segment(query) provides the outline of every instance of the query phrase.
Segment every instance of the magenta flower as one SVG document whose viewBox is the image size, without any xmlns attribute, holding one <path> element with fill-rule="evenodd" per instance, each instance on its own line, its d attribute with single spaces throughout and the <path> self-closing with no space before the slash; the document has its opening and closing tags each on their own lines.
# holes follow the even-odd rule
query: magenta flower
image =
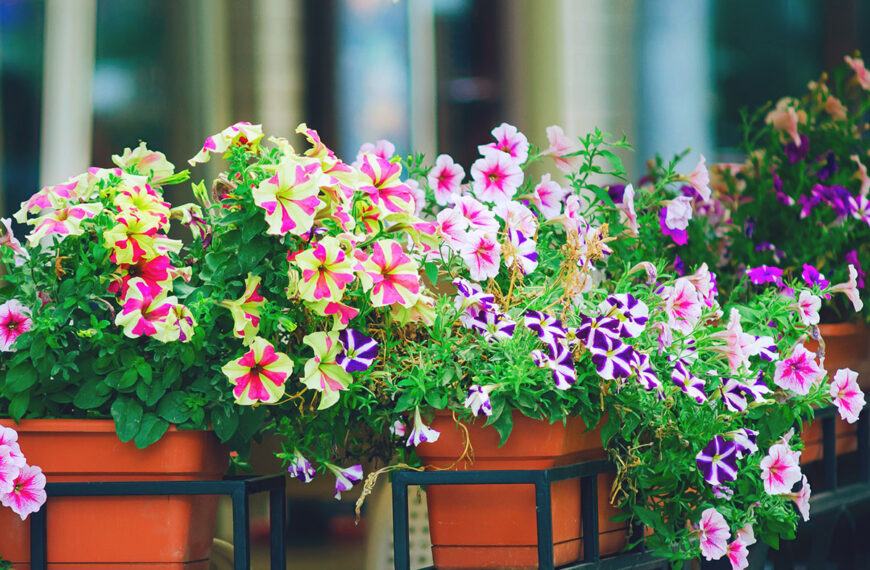
<svg viewBox="0 0 870 570">
<path fill-rule="evenodd" d="M 463 196 L 455 196 L 454 201 L 457 208 L 461 211 L 462 215 L 468 222 L 468 227 L 469 231 L 478 231 L 491 236 L 495 236 L 499 230 L 499 224 L 495 217 L 494 213 L 485 205 L 470 195 Z"/>
<path fill-rule="evenodd" d="M 698 467 L 707 483 L 714 485 L 718 485 L 736 480 L 737 474 L 737 447 L 734 441 L 728 440 L 717 434 L 696 456 Z"/>
<path fill-rule="evenodd" d="M 15 299 L 11 299 L 0 305 L 0 352 L 10 352 L 15 350 L 12 347 L 16 340 L 21 334 L 30 330 L 32 326 L 32 322 L 29 309 Z"/>
<path fill-rule="evenodd" d="M 323 463 L 334 475 L 336 479 L 335 488 L 335 498 L 340 500 L 342 492 L 350 490 L 354 485 L 362 480 L 363 476 L 363 469 L 361 465 L 357 464 L 344 469 L 329 463 Z"/>
<path fill-rule="evenodd" d="M 24 466 L 26 462 L 25 458 L 20 449 L 18 442 L 18 434 L 14 429 L 0 426 L 0 447 L 7 447 L 9 450 L 9 455 L 12 461 L 20 467 Z"/>
<path fill-rule="evenodd" d="M 552 220 L 560 215 L 564 198 L 571 192 L 567 189 L 563 188 L 557 181 L 551 180 L 550 173 L 542 175 L 541 182 L 534 189 L 531 196 L 531 201 L 538 209 L 545 220 Z"/>
<path fill-rule="evenodd" d="M 766 493 L 776 495 L 789 493 L 795 483 L 801 479 L 799 460 L 800 453 L 794 451 L 784 443 L 778 443 L 770 447 L 767 456 L 760 462 L 761 475 Z"/>
<path fill-rule="evenodd" d="M 318 197 L 320 187 L 326 184 L 326 178 L 323 174 L 319 162 L 315 160 L 305 161 L 284 160 L 277 167 L 276 173 L 251 190 L 251 195 L 256 205 L 266 212 L 265 219 L 268 225 L 266 233 L 270 235 L 283 236 L 289 233 L 300 236 L 310 231 L 317 211 L 325 205 Z"/>
<path fill-rule="evenodd" d="M 554 125 L 546 128 L 547 137 L 550 146 L 540 154 L 545 155 L 552 155 L 555 163 L 558 168 L 564 172 L 569 173 L 576 171 L 582 162 L 582 157 L 578 156 L 569 156 L 578 151 L 579 149 L 574 141 L 565 135 L 561 127 Z"/>
<path fill-rule="evenodd" d="M 471 168 L 472 181 L 472 188 L 476 197 L 483 202 L 494 202 L 498 203 L 510 201 L 523 181 L 523 172 L 516 161 L 507 154 L 500 152 L 496 152 L 485 156 L 474 163 Z"/>
<path fill-rule="evenodd" d="M 501 259 L 501 247 L 497 240 L 492 236 L 475 231 L 469 234 L 468 242 L 462 245 L 459 252 L 468 267 L 471 279 L 478 281 L 496 277 L 499 271 Z"/>
<path fill-rule="evenodd" d="M 0 235 L 0 248 L 4 247 L 8 247 L 13 250 L 14 254 L 13 258 L 15 266 L 23 265 L 30 256 L 26 249 L 22 247 L 18 239 L 17 240 L 13 234 L 11 223 L 11 219 L 7 218 L 0 218 L 0 222 L 5 228 Z"/>
<path fill-rule="evenodd" d="M 779 268 L 763 265 L 759 267 L 748 269 L 747 274 L 753 284 L 759 285 L 769 283 L 781 284 L 782 280 L 783 270 Z"/>
<path fill-rule="evenodd" d="M 825 371 L 815 362 L 815 355 L 806 349 L 802 344 L 797 344 L 789 358 L 778 361 L 775 365 L 774 382 L 783 389 L 790 390 L 799 395 L 806 395 L 814 383 L 825 377 Z"/>
<path fill-rule="evenodd" d="M 373 339 L 353 329 L 344 329 L 338 332 L 338 339 L 344 349 L 336 358 L 336 362 L 340 365 L 348 372 L 359 372 L 368 369 L 374 361 L 380 351 L 377 342 Z"/>
<path fill-rule="evenodd" d="M 163 289 L 154 290 L 150 284 L 138 277 L 129 281 L 127 293 L 122 300 L 122 310 L 116 314 L 115 324 L 122 327 L 125 335 L 130 338 L 135 338 L 143 336 L 152 336 L 162 342 L 168 342 L 172 340 L 173 333 L 170 320 L 170 313 L 173 307 L 177 305 L 177 299 L 173 296 L 167 296 L 167 291 Z"/>
<path fill-rule="evenodd" d="M 860 221 L 864 222 L 870 227 L 870 201 L 866 196 L 850 197 L 849 198 L 849 205 L 852 217 Z"/>
<path fill-rule="evenodd" d="M 801 488 L 796 492 L 790 493 L 786 493 L 785 496 L 794 501 L 804 521 L 808 521 L 810 517 L 810 504 L 811 488 L 806 475 L 803 475 L 801 479 Z"/>
<path fill-rule="evenodd" d="M 414 416 L 414 425 L 412 430 L 407 439 L 406 446 L 414 445 L 415 447 L 422 443 L 434 443 L 440 436 L 440 432 L 424 424 L 420 412 L 419 407 L 416 406 Z"/>
<path fill-rule="evenodd" d="M 402 212 L 413 213 L 415 205 L 411 188 L 401 181 L 401 165 L 378 157 L 372 154 L 364 154 L 359 170 L 367 178 L 361 188 L 384 215 Z"/>
<path fill-rule="evenodd" d="M 709 186 L 710 179 L 708 171 L 705 165 L 705 157 L 700 154 L 699 162 L 690 174 L 686 178 L 686 180 L 698 194 L 702 201 L 706 202 L 710 200 L 712 192 Z"/>
<path fill-rule="evenodd" d="M 497 142 L 479 146 L 478 150 L 484 157 L 495 153 L 500 153 L 505 155 L 518 165 L 522 164 L 528 159 L 529 144 L 527 138 L 515 126 L 504 123 L 493 129 L 491 133 Z"/>
<path fill-rule="evenodd" d="M 850 264 L 849 267 L 849 281 L 835 285 L 829 290 L 832 292 L 843 292 L 849 299 L 852 302 L 855 312 L 860 312 L 863 307 L 863 302 L 860 297 L 857 280 L 858 274 L 857 270 L 854 265 Z"/>
<path fill-rule="evenodd" d="M 865 396 L 857 382 L 858 373 L 848 368 L 837 370 L 832 380 L 829 392 L 833 403 L 837 406 L 840 416 L 849 423 L 853 423 L 857 421 L 860 413 L 865 405 Z"/>
<path fill-rule="evenodd" d="M 672 381 L 685 393 L 699 403 L 703 403 L 707 400 L 707 396 L 703 389 L 705 384 L 702 379 L 695 376 L 689 371 L 683 360 L 677 360 L 671 375 Z"/>
<path fill-rule="evenodd" d="M 415 305 L 420 294 L 419 267 L 418 262 L 405 253 L 399 243 L 393 240 L 379 240 L 374 243 L 372 253 L 363 264 L 365 271 L 362 275 L 367 289 L 371 288 L 370 296 L 373 306 L 378 307 L 399 304 L 406 308 Z"/>
<path fill-rule="evenodd" d="M 662 295 L 666 300 L 664 311 L 668 318 L 668 326 L 685 334 L 689 334 L 698 322 L 702 312 L 702 305 L 697 290 L 686 277 L 677 279 L 673 286 L 665 287 Z"/>
<path fill-rule="evenodd" d="M 747 545 L 742 540 L 738 539 L 727 545 L 727 556 L 732 566 L 732 570 L 743 570 L 749 567 Z"/>
<path fill-rule="evenodd" d="M 708 560 L 718 560 L 726 554 L 727 550 L 727 543 L 731 536 L 730 530 L 726 521 L 722 515 L 714 508 L 708 508 L 702 512 L 698 530 L 699 536 L 699 545 L 702 555 Z"/>
<path fill-rule="evenodd" d="M 0 496 L 12 492 L 15 482 L 19 475 L 21 468 L 27 465 L 18 460 L 17 456 L 13 456 L 13 447 L 5 445 L 0 445 Z"/>
<path fill-rule="evenodd" d="M 662 234 L 669 237 L 678 245 L 686 245 L 688 242 L 688 234 L 686 230 L 672 229 L 668 226 L 666 222 L 668 214 L 668 206 L 663 206 L 659 212 L 659 223 Z"/>
<path fill-rule="evenodd" d="M 316 470 L 308 460 L 298 450 L 294 450 L 294 456 L 288 467 L 289 476 L 297 479 L 305 483 L 311 482 L 316 474 Z"/>
<path fill-rule="evenodd" d="M 462 181 L 465 176 L 465 172 L 462 166 L 455 163 L 449 155 L 442 154 L 437 157 L 435 164 L 430 170 L 427 176 L 427 180 L 431 189 L 433 190 L 437 205 L 446 205 L 452 201 L 451 196 L 459 193 Z"/>
<path fill-rule="evenodd" d="M 474 384 L 468 389 L 468 395 L 463 405 L 470 410 L 474 416 L 482 414 L 489 417 L 492 413 L 492 407 L 490 399 L 490 394 L 498 385 L 492 385 L 482 386 Z"/>
<path fill-rule="evenodd" d="M 277 402 L 285 392 L 285 384 L 293 370 L 294 365 L 286 354 L 275 351 L 274 346 L 265 339 L 255 336 L 246 354 L 225 364 L 221 370 L 233 386 L 233 394 L 238 405 L 252 405 L 261 402 L 270 403 Z"/>
<path fill-rule="evenodd" d="M 24 520 L 31 513 L 37 512 L 45 502 L 47 497 L 45 490 L 46 479 L 40 467 L 25 465 L 20 470 L 14 481 L 12 491 L 0 495 L 0 504 L 10 508 Z"/>
</svg>

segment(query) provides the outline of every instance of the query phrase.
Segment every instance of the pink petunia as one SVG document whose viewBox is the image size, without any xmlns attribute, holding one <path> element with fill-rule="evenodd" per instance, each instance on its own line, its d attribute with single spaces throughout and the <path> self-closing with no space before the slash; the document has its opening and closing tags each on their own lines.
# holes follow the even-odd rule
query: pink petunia
<svg viewBox="0 0 870 570">
<path fill-rule="evenodd" d="M 870 90 L 870 72 L 865 66 L 862 58 L 853 58 L 848 55 L 844 57 L 845 62 L 852 68 L 855 73 L 855 77 L 860 86 L 865 90 Z"/>
<path fill-rule="evenodd" d="M 436 217 L 436 235 L 442 238 L 447 245 L 454 251 L 458 251 L 462 244 L 466 242 L 467 238 L 469 224 L 467 219 L 463 217 L 460 210 L 456 208 L 447 208 L 440 211 Z"/>
<path fill-rule="evenodd" d="M 806 395 L 814 383 L 825 377 L 825 370 L 821 368 L 815 360 L 815 354 L 807 350 L 802 344 L 797 344 L 789 358 L 778 361 L 775 365 L 774 382 L 783 389 L 790 390 L 799 395 Z"/>
<path fill-rule="evenodd" d="M 465 172 L 462 166 L 454 162 L 452 158 L 446 154 L 442 154 L 437 157 L 435 164 L 430 170 L 427 176 L 427 180 L 434 193 L 437 205 L 446 205 L 452 201 L 451 195 L 460 193 L 461 183 L 465 176 Z"/>
<path fill-rule="evenodd" d="M 863 307 L 863 303 L 858 290 L 858 284 L 857 280 L 858 274 L 857 270 L 851 263 L 849 266 L 849 281 L 835 285 L 831 288 L 831 292 L 841 292 L 845 294 L 853 304 L 853 308 L 857 312 L 861 311 Z"/>
<path fill-rule="evenodd" d="M 367 142 L 362 144 L 358 152 L 356 159 L 355 166 L 362 163 L 363 155 L 367 153 L 373 154 L 379 158 L 386 160 L 391 159 L 395 154 L 395 147 L 389 140 L 381 139 L 375 143 Z"/>
<path fill-rule="evenodd" d="M 293 363 L 286 354 L 275 351 L 274 346 L 266 340 L 260 337 L 255 337 L 249 347 L 248 351 L 239 358 L 225 364 L 221 370 L 233 386 L 233 394 L 238 405 L 252 405 L 261 402 L 273 403 L 278 401 L 285 392 L 285 384 L 293 370 Z"/>
<path fill-rule="evenodd" d="M 760 469 L 765 491 L 771 495 L 779 495 L 789 493 L 796 482 L 802 479 L 799 463 L 800 453 L 793 451 L 786 443 L 777 443 L 770 448 L 766 457 L 761 460 Z"/>
<path fill-rule="evenodd" d="M 499 217 L 504 220 L 506 229 L 518 231 L 529 237 L 536 235 L 538 224 L 537 219 L 531 210 L 521 203 L 514 201 L 510 201 L 504 203 L 498 204 L 493 208 L 493 212 Z"/>
<path fill-rule="evenodd" d="M 582 163 L 582 157 L 578 156 L 569 156 L 579 150 L 577 144 L 564 134 L 563 129 L 555 124 L 546 128 L 546 133 L 550 146 L 540 154 L 545 155 L 552 155 L 555 163 L 558 168 L 564 172 L 569 173 L 577 171 Z"/>
<path fill-rule="evenodd" d="M 472 232 L 469 236 L 468 242 L 464 244 L 460 250 L 460 255 L 468 266 L 471 279 L 475 281 L 480 281 L 497 276 L 499 271 L 501 248 L 497 240 L 479 232 Z"/>
<path fill-rule="evenodd" d="M 857 164 L 858 170 L 853 177 L 861 180 L 861 187 L 859 191 L 859 197 L 866 197 L 870 191 L 870 176 L 868 176 L 867 167 L 861 162 L 860 158 L 857 154 L 849 156 L 851 157 L 849 158 Z"/>
<path fill-rule="evenodd" d="M 798 111 L 795 107 L 796 103 L 791 98 L 784 98 L 777 102 L 776 107 L 767 114 L 765 118 L 765 123 L 770 124 L 776 129 L 780 131 L 782 142 L 791 141 L 796 147 L 800 148 L 802 144 L 801 137 L 799 131 L 799 125 L 806 123 L 807 117 L 806 112 L 802 110 Z"/>
<path fill-rule="evenodd" d="M 863 393 L 857 382 L 858 373 L 848 368 L 837 370 L 832 380 L 829 392 L 833 403 L 837 406 L 840 416 L 849 423 L 855 423 L 858 419 L 859 415 L 865 404 L 865 398 Z"/>
<path fill-rule="evenodd" d="M 11 299 L 0 305 L 0 352 L 10 352 L 14 350 L 12 347 L 16 340 L 21 334 L 30 330 L 32 326 L 32 322 L 29 309 L 15 299 Z"/>
<path fill-rule="evenodd" d="M 499 230 L 499 224 L 495 217 L 494 213 L 485 205 L 471 196 L 455 196 L 455 207 L 459 209 L 462 214 L 468 221 L 469 231 L 479 231 L 487 235 L 495 236 Z"/>
<path fill-rule="evenodd" d="M 46 479 L 40 467 L 25 465 L 20 470 L 14 482 L 11 492 L 0 494 L 0 504 L 10 508 L 24 520 L 31 513 L 37 512 L 45 502 L 47 497 L 45 490 Z"/>
<path fill-rule="evenodd" d="M 727 556 L 732 566 L 732 570 L 743 570 L 749 567 L 747 546 L 741 539 L 736 539 L 727 545 Z"/>
<path fill-rule="evenodd" d="M 808 290 L 802 290 L 795 305 L 801 321 L 806 326 L 816 325 L 820 322 L 820 317 L 818 312 L 821 306 L 821 299 L 817 296 L 813 294 Z"/>
<path fill-rule="evenodd" d="M 706 202 L 710 200 L 712 192 L 709 186 L 710 179 L 708 171 L 705 165 L 705 157 L 701 154 L 699 162 L 687 178 L 688 183 L 695 189 L 702 201 Z"/>
<path fill-rule="evenodd" d="M 494 202 L 499 203 L 508 201 L 512 198 L 523 181 L 523 172 L 516 161 L 507 154 L 500 152 L 486 155 L 476 161 L 471 168 L 471 173 L 473 181 L 472 188 L 476 197 L 483 202 Z"/>
<path fill-rule="evenodd" d="M 20 449 L 18 442 L 18 434 L 13 428 L 9 427 L 0 426 L 0 447 L 9 447 L 11 459 L 20 467 L 24 466 L 26 462 L 25 458 Z"/>
<path fill-rule="evenodd" d="M 482 145 L 477 148 L 480 154 L 484 156 L 499 153 L 509 157 L 511 161 L 518 165 L 523 164 L 528 158 L 529 145 L 527 137 L 523 134 L 514 126 L 506 123 L 503 123 L 492 130 L 492 134 L 496 141 L 487 145 Z"/>
<path fill-rule="evenodd" d="M 24 465 L 19 462 L 17 458 L 12 456 L 13 450 L 12 446 L 0 445 L 0 497 L 4 494 L 12 492 L 15 482 L 19 475 L 21 469 Z"/>
<path fill-rule="evenodd" d="M 371 299 L 373 306 L 378 307 L 399 304 L 405 307 L 413 306 L 416 302 L 420 293 L 419 272 L 419 263 L 404 252 L 400 244 L 392 240 L 382 240 L 374 242 L 372 253 L 364 263 L 365 272 L 361 274 L 366 289 L 371 289 Z"/>
<path fill-rule="evenodd" d="M 624 220 L 632 236 L 639 236 L 639 229 L 637 215 L 634 204 L 635 191 L 632 184 L 628 184 L 624 189 L 622 202 L 616 206 L 621 213 Z"/>
<path fill-rule="evenodd" d="M 162 342 L 172 341 L 171 335 L 172 331 L 169 316 L 170 310 L 178 303 L 175 296 L 167 296 L 167 292 L 164 288 L 156 292 L 149 284 L 139 277 L 129 280 L 127 293 L 121 301 L 122 310 L 116 314 L 115 325 L 123 327 L 125 336 L 132 338 L 144 336 L 153 336 Z"/>
<path fill-rule="evenodd" d="M 727 545 L 731 535 L 730 530 L 726 521 L 722 515 L 714 508 L 708 508 L 702 513 L 698 528 L 699 538 L 699 545 L 702 555 L 708 560 L 717 560 L 723 557 L 727 552 Z"/>
<path fill-rule="evenodd" d="M 714 345 L 713 349 L 725 354 L 727 358 L 731 372 L 735 373 L 739 372 L 742 367 L 750 367 L 749 357 L 752 352 L 750 348 L 755 341 L 755 337 L 743 331 L 740 321 L 740 314 L 735 308 L 731 308 L 729 322 L 725 330 L 716 332 L 710 336 L 714 339 L 724 341 L 724 346 L 720 345 Z"/>
<path fill-rule="evenodd" d="M 538 209 L 545 220 L 552 220 L 560 215 L 564 198 L 570 193 L 568 189 L 564 188 L 557 182 L 553 180 L 548 172 L 542 176 L 539 184 L 535 187 L 531 196 L 531 201 Z"/>
<path fill-rule="evenodd" d="M 794 501 L 804 521 L 808 521 L 810 517 L 810 504 L 811 488 L 806 476 L 804 474 L 801 479 L 801 487 L 797 492 L 785 494 L 787 497 Z"/>
<path fill-rule="evenodd" d="M 668 325 L 684 334 L 689 334 L 698 322 L 702 312 L 702 305 L 697 290 L 687 278 L 680 278 L 671 286 L 665 288 L 663 295 L 666 299 L 664 310 L 668 318 Z"/>
<path fill-rule="evenodd" d="M 692 216 L 692 210 L 693 198 L 686 196 L 680 196 L 669 201 L 667 204 L 665 223 L 668 228 L 672 230 L 684 230 L 688 227 L 688 223 Z"/>
</svg>

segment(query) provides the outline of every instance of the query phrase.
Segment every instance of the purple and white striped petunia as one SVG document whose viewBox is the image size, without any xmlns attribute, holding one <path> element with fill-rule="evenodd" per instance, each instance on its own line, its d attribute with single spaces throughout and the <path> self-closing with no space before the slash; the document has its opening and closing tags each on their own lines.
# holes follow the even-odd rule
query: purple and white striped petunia
<svg viewBox="0 0 870 570">
<path fill-rule="evenodd" d="M 459 319 L 466 328 L 471 328 L 471 320 L 479 311 L 485 311 L 498 310 L 498 306 L 495 302 L 494 295 L 484 292 L 478 284 L 460 278 L 454 280 L 453 284 L 457 289 L 458 293 L 454 300 L 454 304 L 457 310 L 461 312 Z"/>
<path fill-rule="evenodd" d="M 716 435 L 696 456 L 698 467 L 707 483 L 714 485 L 718 485 L 736 480 L 737 474 L 737 446 L 735 442 L 727 439 L 720 435 Z"/>
<path fill-rule="evenodd" d="M 414 445 L 415 447 L 422 443 L 432 443 L 438 440 L 440 432 L 431 428 L 423 423 L 420 412 L 419 407 L 416 407 L 414 417 L 414 425 L 412 430 L 407 439 L 406 446 Z"/>
<path fill-rule="evenodd" d="M 353 329 L 344 329 L 338 332 L 338 338 L 344 349 L 340 352 L 336 358 L 336 362 L 344 368 L 348 373 L 364 371 L 369 368 L 379 353 L 379 348 L 377 342 L 373 339 Z"/>
<path fill-rule="evenodd" d="M 662 385 L 657 375 L 651 365 L 649 355 L 636 351 L 634 351 L 631 367 L 632 372 L 636 375 L 637 380 L 646 391 L 660 390 Z"/>
<path fill-rule="evenodd" d="M 596 338 L 595 342 L 589 349 L 594 364 L 600 377 L 610 380 L 627 377 L 631 374 L 634 351 L 632 346 L 605 335 L 602 335 Z"/>
<path fill-rule="evenodd" d="M 621 339 L 620 334 L 622 326 L 618 319 L 611 317 L 591 317 L 583 316 L 581 319 L 581 325 L 577 328 L 576 333 L 577 339 L 590 349 L 596 344 L 601 345 L 606 342 L 603 338 Z"/>
<path fill-rule="evenodd" d="M 503 248 L 503 252 L 505 256 L 505 265 L 511 268 L 516 261 L 523 275 L 527 275 L 533 272 L 537 268 L 538 262 L 538 254 L 536 248 L 537 243 L 521 232 L 514 229 L 508 229 L 508 243 L 504 244 Z"/>
<path fill-rule="evenodd" d="M 548 353 L 546 354 L 539 350 L 532 351 L 531 356 L 536 365 L 541 368 L 548 368 L 552 370 L 556 388 L 562 390 L 568 389 L 577 382 L 577 378 L 572 353 L 566 345 L 562 342 L 557 342 L 548 346 Z"/>
<path fill-rule="evenodd" d="M 288 471 L 290 476 L 298 479 L 303 482 L 308 483 L 313 480 L 313 479 L 316 474 L 316 470 L 312 465 L 298 450 L 294 450 L 294 457 L 288 467 Z"/>
<path fill-rule="evenodd" d="M 722 378 L 723 382 L 720 388 L 721 395 L 727 409 L 733 412 L 737 413 L 745 411 L 748 405 L 745 395 L 745 390 L 743 384 L 732 378 Z"/>
<path fill-rule="evenodd" d="M 496 385 L 490 385 L 482 386 L 474 384 L 469 388 L 467 397 L 463 404 L 466 408 L 470 409 L 475 417 L 482 413 L 486 416 L 490 416 L 493 412 L 489 394 L 498 386 Z"/>
<path fill-rule="evenodd" d="M 324 463 L 327 467 L 334 475 L 336 479 L 335 488 L 335 498 L 340 500 L 342 492 L 350 490 L 354 485 L 362 480 L 363 476 L 363 469 L 361 465 L 357 464 L 344 469 L 329 463 Z"/>
<path fill-rule="evenodd" d="M 478 331 L 487 342 L 493 342 L 505 339 L 512 338 L 517 324 L 504 314 L 493 311 L 479 311 L 476 315 L 472 316 L 469 322 L 469 328 Z"/>
<path fill-rule="evenodd" d="M 703 403 L 708 399 L 703 389 L 705 384 L 703 380 L 693 375 L 687 368 L 685 364 L 682 360 L 677 360 L 671 376 L 672 381 L 684 392 L 699 403 Z"/>
<path fill-rule="evenodd" d="M 554 344 L 557 339 L 564 339 L 567 335 L 567 330 L 559 319 L 538 311 L 528 310 L 524 316 L 524 322 L 525 326 L 536 333 L 541 341 L 550 344 Z"/>
<path fill-rule="evenodd" d="M 638 336 L 644 329 L 649 318 L 649 310 L 646 304 L 638 300 L 630 294 L 625 293 L 609 295 L 605 300 L 600 303 L 598 307 L 599 312 L 604 316 L 613 317 L 619 320 L 621 325 L 620 336 L 634 337 Z"/>
<path fill-rule="evenodd" d="M 741 390 L 748 396 L 752 396 L 756 402 L 761 402 L 765 401 L 764 395 L 772 392 L 771 391 L 764 380 L 764 372 L 760 370 L 754 382 L 751 384 L 741 384 Z"/>
<path fill-rule="evenodd" d="M 733 440 L 737 447 L 736 453 L 738 460 L 745 455 L 749 455 L 753 454 L 758 450 L 757 441 L 758 432 L 748 428 L 739 428 L 739 429 L 726 433 L 725 436 Z"/>
<path fill-rule="evenodd" d="M 769 362 L 773 362 L 779 359 L 779 353 L 775 342 L 771 336 L 756 336 L 754 342 L 747 347 L 747 352 L 751 355 L 757 355 L 764 360 Z"/>
</svg>

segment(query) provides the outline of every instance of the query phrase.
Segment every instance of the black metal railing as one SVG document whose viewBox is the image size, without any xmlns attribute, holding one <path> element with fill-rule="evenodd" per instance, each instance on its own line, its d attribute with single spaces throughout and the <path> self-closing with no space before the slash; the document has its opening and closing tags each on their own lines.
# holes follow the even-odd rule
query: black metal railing
<svg viewBox="0 0 870 570">
<path fill-rule="evenodd" d="M 249 495 L 265 492 L 269 492 L 270 522 L 270 549 L 272 570 L 284 570 L 286 565 L 285 530 L 286 512 L 285 479 L 283 475 L 240 478 L 230 478 L 220 481 L 135 481 L 113 482 L 56 482 L 46 484 L 48 500 L 37 513 L 31 514 L 30 529 L 31 570 L 46 570 L 49 562 L 47 558 L 47 520 L 51 511 L 50 505 L 53 499 L 63 497 L 146 496 L 163 495 L 228 495 L 232 499 L 234 563 L 235 570 L 250 570 L 249 515 Z"/>
</svg>

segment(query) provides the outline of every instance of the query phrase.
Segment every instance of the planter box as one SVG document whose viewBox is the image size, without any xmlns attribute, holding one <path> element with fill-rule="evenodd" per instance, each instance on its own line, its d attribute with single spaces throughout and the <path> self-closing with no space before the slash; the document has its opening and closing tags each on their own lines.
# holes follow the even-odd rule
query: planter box
<svg viewBox="0 0 870 570">
<path fill-rule="evenodd" d="M 132 567 L 150 570 L 190 569 L 207 570 L 218 501 L 217 496 L 148 496 L 144 497 L 48 498 L 48 569 L 81 569 L 98 567 L 102 570 L 119 570 Z M 211 432 L 170 429 L 160 441 L 141 451 L 131 442 L 123 443 L 117 438 L 112 420 L 24 420 L 18 426 L 10 420 L 0 420 L 0 425 L 16 428 L 22 450 L 30 463 L 41 467 L 50 482 L 117 481 L 170 481 L 219 480 L 227 468 L 227 451 Z M 12 562 L 17 570 L 30 569 L 29 519 L 24 522 L 10 510 L 0 508 L 0 555 Z"/>
</svg>

